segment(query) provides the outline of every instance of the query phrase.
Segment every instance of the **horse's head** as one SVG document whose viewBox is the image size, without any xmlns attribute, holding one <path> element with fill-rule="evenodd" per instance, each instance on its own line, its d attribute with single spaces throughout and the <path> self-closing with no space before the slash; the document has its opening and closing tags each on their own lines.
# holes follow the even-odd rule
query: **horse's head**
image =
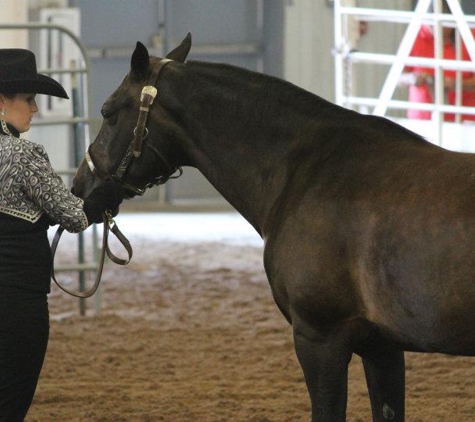
<svg viewBox="0 0 475 422">
<path fill-rule="evenodd" d="M 108 179 L 114 179 L 124 186 L 127 198 L 143 193 L 146 187 L 163 183 L 179 169 L 173 161 L 170 128 L 167 124 L 168 114 L 160 105 L 160 92 L 155 99 L 158 74 L 169 61 L 184 62 L 191 47 L 191 37 L 189 33 L 181 44 L 166 56 L 167 59 L 151 58 L 145 46 L 138 42 L 132 57 L 130 71 L 116 91 L 107 99 L 101 110 L 103 120 L 101 128 L 96 138 L 87 151 L 86 157 L 80 165 L 73 181 L 73 187 L 76 195 L 85 198 L 96 187 Z"/>
</svg>

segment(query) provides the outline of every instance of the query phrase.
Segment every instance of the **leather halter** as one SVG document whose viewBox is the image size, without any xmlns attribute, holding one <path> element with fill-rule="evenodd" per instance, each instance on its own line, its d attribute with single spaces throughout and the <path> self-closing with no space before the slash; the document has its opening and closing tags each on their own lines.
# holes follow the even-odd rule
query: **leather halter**
<svg viewBox="0 0 475 422">
<path fill-rule="evenodd" d="M 155 86 L 160 72 L 166 64 L 173 60 L 168 59 L 161 59 L 153 69 L 147 85 L 143 87 L 141 94 L 141 104 L 137 124 L 133 132 L 134 136 L 118 166 L 114 174 L 109 174 L 102 171 L 94 164 L 90 151 L 91 145 L 89 145 L 85 155 L 85 159 L 91 172 L 96 176 L 105 180 L 112 179 L 119 183 L 125 188 L 132 191 L 137 195 L 142 196 L 147 188 L 166 183 L 171 178 L 177 178 L 181 176 L 184 171 L 179 167 L 172 167 L 160 151 L 156 148 L 150 145 L 150 147 L 154 152 L 167 170 L 167 175 L 158 176 L 152 181 L 148 183 L 142 188 L 137 187 L 123 182 L 123 178 L 133 158 L 137 158 L 142 154 L 143 140 L 148 136 L 148 130 L 146 126 L 149 110 L 157 95 L 157 90 Z M 178 171 L 178 175 L 174 176 L 172 175 Z"/>
</svg>

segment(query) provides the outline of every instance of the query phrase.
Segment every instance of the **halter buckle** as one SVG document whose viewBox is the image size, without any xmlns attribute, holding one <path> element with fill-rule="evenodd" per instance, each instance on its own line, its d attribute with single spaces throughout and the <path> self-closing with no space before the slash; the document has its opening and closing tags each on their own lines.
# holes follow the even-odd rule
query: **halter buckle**
<svg viewBox="0 0 475 422">
<path fill-rule="evenodd" d="M 113 218 L 111 210 L 106 210 L 104 213 L 107 219 L 107 222 L 110 228 L 112 228 L 116 224 L 114 219 Z"/>
<path fill-rule="evenodd" d="M 144 86 L 141 93 L 141 97 L 140 101 L 143 102 L 145 98 L 146 94 L 147 95 L 151 97 L 149 104 L 150 105 L 152 105 L 155 98 L 156 98 L 157 94 L 158 93 L 156 88 L 155 87 L 151 85 L 146 85 L 148 86 Z"/>
</svg>

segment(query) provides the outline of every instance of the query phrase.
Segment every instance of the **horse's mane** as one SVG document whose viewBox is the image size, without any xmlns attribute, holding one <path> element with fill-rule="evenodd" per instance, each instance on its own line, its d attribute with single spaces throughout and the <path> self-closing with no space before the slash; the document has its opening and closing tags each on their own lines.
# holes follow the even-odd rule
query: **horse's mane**
<svg viewBox="0 0 475 422">
<path fill-rule="evenodd" d="M 245 91 L 245 95 L 250 102 L 259 101 L 270 112 L 274 111 L 274 116 L 278 115 L 277 110 L 283 107 L 290 116 L 309 121 L 318 121 L 320 126 L 324 122 L 331 124 L 336 122 L 340 126 L 351 125 L 360 127 L 362 132 L 366 132 L 369 138 L 385 140 L 394 139 L 398 140 L 405 139 L 410 139 L 414 142 L 429 143 L 426 139 L 406 128 L 384 117 L 364 115 L 337 105 L 321 97 L 280 78 L 227 64 L 197 61 L 189 60 L 186 65 L 193 71 L 197 73 L 212 83 L 217 83 L 221 80 L 223 85 L 236 87 Z M 384 137 L 376 135 L 386 133 Z M 276 125 L 279 120 L 274 118 Z M 389 132 L 393 136 L 387 136 Z"/>
<path fill-rule="evenodd" d="M 236 85 L 242 85 L 262 96 L 278 99 L 281 97 L 285 98 L 287 102 L 301 106 L 308 106 L 312 107 L 319 106 L 338 109 L 341 108 L 331 103 L 316 95 L 280 78 L 246 69 L 228 64 L 194 61 L 189 60 L 186 65 L 195 70 L 195 69 L 201 74 L 206 75 L 214 81 L 221 79 L 227 84 Z"/>
</svg>

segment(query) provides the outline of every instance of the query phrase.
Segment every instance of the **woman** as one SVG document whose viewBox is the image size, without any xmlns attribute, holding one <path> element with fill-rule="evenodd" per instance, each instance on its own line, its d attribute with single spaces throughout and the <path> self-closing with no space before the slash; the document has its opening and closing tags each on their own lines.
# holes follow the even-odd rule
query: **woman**
<svg viewBox="0 0 475 422">
<path fill-rule="evenodd" d="M 416 65 L 406 67 L 403 74 L 400 79 L 401 85 L 409 85 L 409 101 L 415 103 L 434 103 L 434 85 L 435 69 L 429 67 Z M 434 48 L 435 42 L 434 31 L 434 27 L 429 25 L 422 25 L 409 56 L 415 57 L 434 58 Z M 465 106 L 475 107 L 475 73 L 463 71 L 462 73 L 462 87 L 461 104 Z M 456 60 L 455 35 L 455 29 L 450 27 L 443 27 L 442 33 L 443 37 L 443 59 Z M 455 105 L 456 100 L 455 84 L 456 76 L 456 71 L 452 70 L 444 70 L 443 74 L 446 99 L 445 104 Z M 412 109 L 408 111 L 408 118 L 415 119 L 430 120 L 432 117 L 432 111 Z M 470 56 L 464 43 L 462 43 L 461 60 L 470 61 Z M 445 121 L 455 121 L 455 115 L 451 113 L 445 113 L 444 118 Z M 462 121 L 475 120 L 475 115 L 462 115 Z M 447 3 L 443 1 L 443 13 L 450 14 L 450 9 Z M 471 31 L 475 34 L 475 30 Z"/>
<path fill-rule="evenodd" d="M 14 422 L 23 420 L 30 406 L 36 387 L 46 351 L 49 333 L 49 319 L 47 296 L 50 290 L 50 278 L 52 267 L 51 253 L 47 233 L 49 225 L 59 224 L 72 233 L 87 229 L 91 222 L 99 221 L 103 211 L 107 209 L 117 209 L 123 198 L 122 188 L 114 182 L 109 182 L 93 191 L 89 197 L 83 200 L 73 195 L 53 169 L 43 147 L 19 136 L 29 129 L 33 116 L 38 110 L 35 98 L 36 94 L 44 94 L 67 99 L 67 94 L 61 85 L 50 77 L 38 74 L 34 53 L 23 49 L 0 49 L 0 287 L 0 421 Z"/>
</svg>

